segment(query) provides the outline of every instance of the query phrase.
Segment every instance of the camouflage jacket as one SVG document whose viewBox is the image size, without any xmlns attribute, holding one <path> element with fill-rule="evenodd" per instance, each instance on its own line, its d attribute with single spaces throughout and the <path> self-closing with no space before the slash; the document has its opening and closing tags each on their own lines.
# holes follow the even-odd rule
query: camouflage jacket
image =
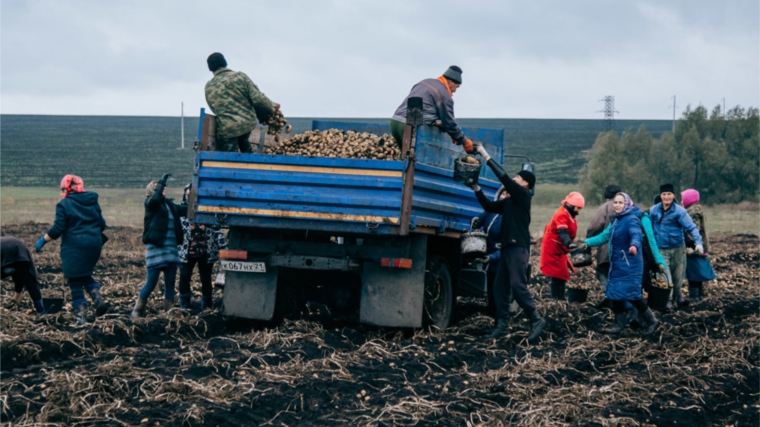
<svg viewBox="0 0 760 427">
<path fill-rule="evenodd" d="M 232 138 L 249 133 L 256 127 L 257 121 L 266 122 L 275 111 L 273 102 L 263 94 L 244 72 L 236 72 L 226 68 L 221 68 L 205 86 L 205 93 L 207 104 L 216 116 L 216 139 Z"/>
<path fill-rule="evenodd" d="M 703 248 L 705 253 L 709 253 L 708 242 L 708 237 L 706 231 L 706 225 L 704 215 L 700 203 L 695 203 L 688 206 L 686 210 L 698 229 L 703 242 Z M 688 232 L 684 232 L 685 241 L 686 247 L 694 248 L 695 244 L 694 240 Z"/>
</svg>

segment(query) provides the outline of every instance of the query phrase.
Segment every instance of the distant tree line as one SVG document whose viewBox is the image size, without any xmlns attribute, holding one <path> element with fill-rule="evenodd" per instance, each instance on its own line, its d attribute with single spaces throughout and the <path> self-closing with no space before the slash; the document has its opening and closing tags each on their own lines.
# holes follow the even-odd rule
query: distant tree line
<svg viewBox="0 0 760 427">
<path fill-rule="evenodd" d="M 639 202 L 649 205 L 663 183 L 672 183 L 678 192 L 691 187 L 701 192 L 701 202 L 708 204 L 722 203 L 757 202 L 760 183 L 760 122 L 757 108 L 744 109 L 738 106 L 723 114 L 719 105 L 708 114 L 707 108 L 700 106 L 692 110 L 689 106 L 676 125 L 675 132 L 666 132 L 658 139 L 653 138 L 642 125 L 636 132 L 626 130 L 620 135 L 615 131 L 601 133 L 588 154 L 588 162 L 581 172 L 580 183 L 584 195 L 589 202 L 598 203 L 602 201 L 604 188 L 610 184 L 617 184 Z"/>
</svg>

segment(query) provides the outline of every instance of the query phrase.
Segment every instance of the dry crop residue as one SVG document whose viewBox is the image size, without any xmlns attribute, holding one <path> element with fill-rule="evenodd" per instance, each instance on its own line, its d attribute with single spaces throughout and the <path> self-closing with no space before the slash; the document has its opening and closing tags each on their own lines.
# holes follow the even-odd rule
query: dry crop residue
<svg viewBox="0 0 760 427">
<path fill-rule="evenodd" d="M 512 319 L 512 336 L 496 343 L 482 336 L 491 323 L 482 301 L 465 300 L 458 303 L 453 326 L 446 331 L 382 329 L 360 325 L 355 316 L 336 318 L 324 314 L 324 307 L 312 305 L 302 318 L 287 320 L 277 328 L 242 322 L 225 323 L 217 309 L 202 313 L 159 313 L 159 288 L 151 299 L 146 318 L 132 321 L 128 314 L 145 275 L 140 229 L 108 229 L 109 240 L 96 274 L 113 311 L 82 328 L 72 328 L 73 316 L 67 311 L 40 317 L 33 315 L 27 294 L 20 307 L 0 310 L 0 342 L 2 422 L 15 425 L 276 426 L 412 426 L 539 426 L 556 425 L 579 426 L 749 426 L 758 424 L 758 263 L 758 238 L 749 235 L 713 241 L 713 262 L 719 278 L 707 285 L 708 299 L 696 305 L 661 317 L 662 325 L 652 338 L 644 339 L 636 329 L 614 338 L 599 333 L 610 322 L 611 314 L 592 307 L 602 298 L 597 286 L 592 286 L 588 304 L 569 304 L 548 299 L 548 281 L 540 276 L 532 287 L 539 307 L 550 321 L 546 333 L 536 346 L 525 343 L 528 323 L 521 314 Z M 59 297 L 63 283 L 57 241 L 35 257 L 45 297 Z M 4 225 L 2 233 L 19 236 L 29 246 L 48 228 L 40 224 Z M 585 267 L 570 280 L 593 281 L 592 267 Z M 3 282 L 4 295 L 12 291 L 11 284 Z"/>
</svg>

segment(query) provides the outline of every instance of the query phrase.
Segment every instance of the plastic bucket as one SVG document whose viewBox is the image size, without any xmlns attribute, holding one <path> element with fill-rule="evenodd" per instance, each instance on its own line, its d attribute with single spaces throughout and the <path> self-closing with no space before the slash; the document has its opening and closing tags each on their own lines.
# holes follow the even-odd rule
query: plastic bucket
<svg viewBox="0 0 760 427">
<path fill-rule="evenodd" d="M 660 311 L 667 311 L 666 306 L 672 289 L 666 288 L 661 288 L 653 286 L 649 290 L 647 302 L 648 306 L 653 309 Z"/>
<path fill-rule="evenodd" d="M 462 158 L 454 160 L 454 180 L 469 186 L 477 183 L 481 167 L 480 160 L 477 164 L 465 162 Z"/>
<path fill-rule="evenodd" d="M 460 236 L 460 249 L 462 257 L 468 259 L 472 259 L 484 257 L 487 253 L 486 233 L 479 231 L 463 232 Z"/>
<path fill-rule="evenodd" d="M 587 301 L 588 294 L 588 290 L 584 289 L 576 289 L 568 288 L 567 293 L 568 301 L 575 303 L 583 303 Z"/>
<path fill-rule="evenodd" d="M 571 262 L 574 267 L 581 267 L 593 265 L 593 261 L 590 248 L 586 250 L 576 248 L 570 251 L 570 258 Z"/>
</svg>

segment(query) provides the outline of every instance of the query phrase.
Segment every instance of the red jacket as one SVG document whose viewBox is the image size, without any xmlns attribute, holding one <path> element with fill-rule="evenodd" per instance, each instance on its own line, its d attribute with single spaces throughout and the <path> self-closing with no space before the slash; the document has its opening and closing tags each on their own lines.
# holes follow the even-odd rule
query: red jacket
<svg viewBox="0 0 760 427">
<path fill-rule="evenodd" d="M 550 222 L 545 228 L 541 247 L 540 270 L 547 277 L 559 279 L 567 281 L 570 277 L 568 268 L 574 272 L 574 270 L 568 256 L 570 250 L 563 245 L 558 230 L 563 228 L 567 230 L 568 234 L 571 239 L 575 239 L 577 230 L 577 224 L 575 218 L 569 213 L 565 207 L 560 207 L 553 216 Z"/>
</svg>

